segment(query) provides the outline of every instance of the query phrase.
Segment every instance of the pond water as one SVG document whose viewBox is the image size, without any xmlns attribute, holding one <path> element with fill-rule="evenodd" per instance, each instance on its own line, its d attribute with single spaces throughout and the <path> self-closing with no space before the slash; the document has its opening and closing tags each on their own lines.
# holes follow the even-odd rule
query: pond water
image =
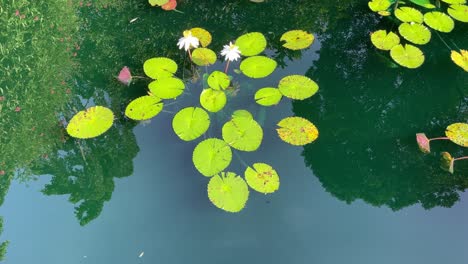
<svg viewBox="0 0 468 264">
<path fill-rule="evenodd" d="M 433 142 L 431 155 L 420 154 L 414 139 L 416 133 L 423 132 L 432 137 L 442 136 L 447 124 L 468 121 L 468 75 L 451 62 L 445 44 L 437 38 L 425 47 L 426 63 L 416 71 L 397 67 L 387 57 L 373 48 L 368 33 L 390 25 L 368 10 L 366 1 L 270 1 L 260 4 L 237 0 L 179 1 L 178 12 L 167 12 L 148 6 L 144 0 L 82 2 L 59 0 L 37 3 L 33 1 L 17 0 L 0 3 L 0 21 L 5 27 L 0 34 L 0 97 L 0 158 L 3 228 L 0 241 L 9 240 L 5 263 L 101 263 L 327 263 L 468 263 L 468 196 L 464 191 L 468 186 L 468 162 L 457 162 L 454 175 L 439 168 L 439 152 L 447 150 L 456 156 L 468 155 L 466 151 L 447 142 Z M 280 175 L 281 185 L 277 193 L 266 195 L 251 191 L 246 208 L 236 215 L 222 211 L 211 204 L 206 195 L 207 179 L 194 168 L 191 157 L 197 142 L 183 142 L 172 131 L 172 117 L 180 108 L 197 105 L 205 67 L 193 67 L 176 45 L 182 30 L 201 26 L 213 34 L 212 50 L 220 51 L 222 46 L 247 32 L 263 32 L 269 41 L 266 53 L 280 64 L 270 77 L 253 80 L 234 72 L 240 63 L 233 64 L 230 71 L 239 90 L 230 96 L 227 108 L 211 116 L 214 121 L 207 137 L 220 137 L 220 127 L 233 110 L 241 108 L 251 111 L 264 128 L 264 141 L 256 153 L 240 153 L 228 169 L 243 175 L 244 163 L 264 162 L 273 166 Z M 135 75 L 143 75 L 142 64 L 147 58 L 169 56 L 180 65 L 177 76 L 186 80 L 188 92 L 151 121 L 138 123 L 124 118 L 123 112 L 128 102 L 145 93 L 149 80 L 139 79 L 129 87 L 121 85 L 115 77 L 123 66 L 129 66 Z M 304 74 L 317 82 L 321 88 L 316 95 L 304 101 L 283 100 L 275 107 L 261 108 L 251 98 L 257 88 L 276 85 L 281 78 L 291 74 Z M 116 115 L 115 125 L 104 135 L 95 139 L 78 141 L 67 137 L 61 124 L 78 111 L 95 104 L 109 106 Z M 294 115 L 307 118 L 320 129 L 318 141 L 303 147 L 294 147 L 281 141 L 275 131 L 276 123 L 283 118 Z M 314 33 L 316 40 L 308 50 L 292 52 L 282 48 L 279 39 L 282 33 L 292 29 L 302 29 Z M 454 32 L 442 38 L 451 45 L 468 48 L 468 25 L 457 22 Z M 224 70 L 224 63 L 219 62 L 207 70 Z"/>
</svg>

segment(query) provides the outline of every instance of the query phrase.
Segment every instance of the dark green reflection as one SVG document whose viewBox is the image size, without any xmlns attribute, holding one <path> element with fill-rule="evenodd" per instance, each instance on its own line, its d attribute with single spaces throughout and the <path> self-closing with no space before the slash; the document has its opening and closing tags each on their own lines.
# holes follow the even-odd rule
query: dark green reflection
<svg viewBox="0 0 468 264">
<path fill-rule="evenodd" d="M 458 163 L 453 176 L 439 168 L 439 152 L 446 150 L 462 155 L 463 149 L 447 142 L 433 142 L 433 153 L 425 156 L 419 151 L 415 141 L 415 133 L 422 131 L 431 136 L 443 135 L 445 127 L 452 122 L 466 122 L 468 115 L 468 76 L 449 60 L 449 52 L 441 42 L 435 40 L 422 49 L 426 52 L 426 63 L 419 70 L 408 70 L 396 67 L 372 47 L 369 40 L 369 32 L 379 27 L 375 15 L 362 8 L 353 11 L 353 18 L 345 21 L 323 42 L 318 63 L 307 72 L 309 76 L 316 79 L 320 86 L 319 94 L 307 101 L 293 103 L 295 113 L 314 122 L 320 130 L 320 136 L 316 143 L 305 146 L 303 153 L 306 165 L 310 167 L 328 192 L 347 203 L 360 199 L 375 206 L 385 205 L 395 210 L 418 203 L 427 209 L 437 206 L 451 207 L 459 198 L 459 193 L 468 187 L 468 164 Z M 452 34 L 444 36 L 463 48 L 468 45 L 468 39 L 464 38 L 468 32 L 468 27 L 459 23 Z"/>
</svg>

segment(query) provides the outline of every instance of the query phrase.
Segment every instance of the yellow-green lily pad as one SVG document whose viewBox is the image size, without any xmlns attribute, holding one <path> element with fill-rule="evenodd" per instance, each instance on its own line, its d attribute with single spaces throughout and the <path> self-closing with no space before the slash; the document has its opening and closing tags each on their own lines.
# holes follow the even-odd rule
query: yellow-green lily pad
<svg viewBox="0 0 468 264">
<path fill-rule="evenodd" d="M 438 31 L 447 33 L 452 31 L 454 28 L 454 22 L 452 18 L 444 13 L 436 11 L 432 11 L 424 14 L 424 23 L 433 29 L 437 30 Z"/>
<path fill-rule="evenodd" d="M 450 125 L 446 128 L 445 135 L 454 143 L 464 147 L 468 147 L 468 123 L 455 123 Z"/>
<path fill-rule="evenodd" d="M 152 94 L 160 98 L 165 99 L 172 99 L 177 97 L 182 94 L 185 88 L 185 85 L 183 81 L 177 78 L 172 77 L 170 78 L 159 79 L 152 82 L 148 85 L 148 87 Z"/>
<path fill-rule="evenodd" d="M 282 95 L 278 88 L 266 87 L 260 89 L 255 93 L 255 97 L 254 98 L 257 103 L 264 106 L 268 106 L 277 105 L 280 101 L 282 97 Z"/>
<path fill-rule="evenodd" d="M 401 36 L 402 36 L 407 40 L 415 44 L 419 44 L 422 45 L 426 44 L 430 41 L 431 37 L 431 32 L 428 28 L 421 24 L 413 23 L 401 23 L 398 29 Z"/>
<path fill-rule="evenodd" d="M 407 44 L 404 46 L 400 44 L 391 49 L 390 54 L 393 60 L 403 67 L 406 67 L 412 69 L 420 67 L 424 62 L 425 58 L 423 52 L 418 48 L 410 44 Z"/>
<path fill-rule="evenodd" d="M 397 34 L 394 33 L 390 31 L 387 35 L 387 30 L 380 30 L 373 32 L 371 35 L 371 41 L 376 48 L 383 50 L 389 50 L 400 43 L 400 39 Z"/>
<path fill-rule="evenodd" d="M 264 163 L 256 163 L 251 167 L 247 167 L 247 168 L 244 174 L 247 184 L 253 189 L 258 192 L 266 194 L 276 192 L 279 188 L 280 183 L 278 173 L 269 165 Z"/>
<path fill-rule="evenodd" d="M 454 63 L 459 66 L 467 72 L 468 72 L 468 51 L 466 50 L 460 50 L 460 52 L 454 51 L 452 49 L 451 54 L 451 58 Z"/>
<path fill-rule="evenodd" d="M 249 196 L 249 190 L 247 185 L 245 181 L 239 176 L 232 172 L 221 172 L 221 173 L 211 178 L 208 184 L 207 191 L 209 200 L 217 207 L 225 211 L 234 213 L 240 211 L 244 208 Z"/>
<path fill-rule="evenodd" d="M 314 38 L 313 34 L 307 32 L 302 30 L 292 30 L 285 33 L 281 36 L 280 41 L 284 41 L 283 47 L 293 50 L 299 50 L 308 48 L 313 43 L 314 39 Z"/>
<path fill-rule="evenodd" d="M 278 87 L 279 91 L 285 96 L 289 98 L 299 100 L 303 100 L 308 98 L 312 96 L 318 91 L 319 87 L 314 81 L 309 78 L 305 76 L 299 75 L 291 75 L 287 76 L 280 80 Z"/>
<path fill-rule="evenodd" d="M 163 108 L 164 104 L 161 99 L 155 96 L 151 96 L 147 95 L 148 96 L 142 96 L 130 102 L 128 106 L 126 107 L 125 114 L 128 118 L 141 121 L 150 119 L 159 114 Z"/>
<path fill-rule="evenodd" d="M 207 47 L 212 41 L 212 37 L 210 33 L 206 30 L 202 28 L 196 27 L 189 30 L 192 34 L 192 36 L 197 37 L 202 47 Z"/>
<path fill-rule="evenodd" d="M 192 158 L 195 167 L 201 174 L 205 176 L 210 177 L 222 171 L 228 167 L 231 162 L 232 158 L 232 151 L 228 144 L 224 141 L 216 138 L 210 138 L 201 142 L 195 147 Z"/>
<path fill-rule="evenodd" d="M 210 88 L 203 90 L 200 96 L 200 104 L 207 110 L 211 112 L 217 112 L 224 108 L 225 104 L 226 106 L 227 98 L 225 92 L 220 90 L 217 90 Z"/>
<path fill-rule="evenodd" d="M 73 137 L 82 139 L 93 138 L 98 136 L 104 133 L 112 127 L 114 119 L 114 115 L 112 111 L 106 107 L 100 106 L 95 106 L 89 108 L 74 115 L 68 124 L 66 129 L 68 134 Z"/>
<path fill-rule="evenodd" d="M 210 49 L 206 48 L 196 48 L 192 53 L 192 60 L 196 65 L 203 66 L 207 66 L 212 65 L 216 62 L 217 56 L 215 52 Z"/>
<path fill-rule="evenodd" d="M 404 7 L 400 7 L 395 10 L 395 15 L 400 21 L 410 23 L 412 22 L 422 24 L 424 20 L 423 15 L 420 11 L 414 8 L 410 7 L 402 6 Z"/>
<path fill-rule="evenodd" d="M 153 79 L 159 79 L 171 77 L 175 74 L 178 68 L 176 62 L 171 59 L 163 57 L 158 57 L 156 58 L 152 58 L 145 61 L 143 67 L 145 74 L 149 77 Z"/>
<path fill-rule="evenodd" d="M 249 151 L 249 152 L 257 150 L 261 144 L 263 137 L 263 131 L 261 127 L 254 119 L 246 117 L 233 117 L 230 121 L 226 122 L 222 128 L 222 136 L 225 142 L 226 142 L 232 147 L 239 150 L 244 151 Z"/>
<path fill-rule="evenodd" d="M 235 45 L 237 45 L 243 56 L 252 56 L 257 55 L 264 51 L 267 45 L 267 43 L 266 39 L 262 33 L 258 32 L 252 32 L 243 35 L 237 38 L 236 42 L 235 40 Z"/>
<path fill-rule="evenodd" d="M 263 56 L 254 56 L 245 59 L 241 62 L 240 67 L 241 72 L 245 75 L 251 78 L 263 78 L 269 76 L 275 70 L 277 66 L 277 62 L 267 57 Z"/>
<path fill-rule="evenodd" d="M 277 130 L 279 137 L 284 141 L 292 145 L 302 146 L 310 143 L 314 141 L 318 138 L 319 132 L 315 125 L 306 119 L 299 117 L 288 117 L 283 119 L 277 124 L 279 127 Z"/>
<path fill-rule="evenodd" d="M 230 80 L 229 76 L 223 72 L 219 71 L 213 71 L 208 77 L 207 82 L 209 87 L 216 90 L 224 90 L 229 87 L 231 81 Z"/>
<path fill-rule="evenodd" d="M 197 107 L 188 107 L 179 111 L 174 117 L 172 123 L 173 129 L 176 135 L 181 139 L 185 141 L 190 141 L 196 139 L 205 133 L 208 129 L 210 124 L 210 120 L 209 116 L 207 112 L 201 108 Z"/>
<path fill-rule="evenodd" d="M 373 0 L 368 2 L 368 5 L 371 10 L 375 12 L 384 11 L 385 11 L 390 7 L 392 3 L 391 4 L 390 0 Z"/>
<path fill-rule="evenodd" d="M 463 5 L 459 4 L 461 5 L 450 5 L 447 11 L 450 16 L 459 21 L 467 23 L 468 21 L 468 7 L 467 5 Z"/>
</svg>

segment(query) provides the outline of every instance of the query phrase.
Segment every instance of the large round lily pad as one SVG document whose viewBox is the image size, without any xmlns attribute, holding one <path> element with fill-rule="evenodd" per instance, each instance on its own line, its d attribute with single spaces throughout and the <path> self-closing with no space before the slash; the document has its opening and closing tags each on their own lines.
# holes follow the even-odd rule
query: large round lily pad
<svg viewBox="0 0 468 264">
<path fill-rule="evenodd" d="M 464 22 L 468 22 L 468 6 L 466 5 L 450 5 L 447 11 L 450 16 L 459 21 Z"/>
<path fill-rule="evenodd" d="M 319 88 L 317 84 L 312 80 L 306 76 L 298 75 L 291 75 L 287 76 L 280 80 L 278 87 L 279 91 L 285 96 L 292 99 L 303 100 L 308 98 L 312 96 L 317 92 Z"/>
<path fill-rule="evenodd" d="M 172 123 L 173 129 L 176 135 L 180 138 L 185 141 L 190 141 L 195 139 L 199 137 L 205 133 L 208 129 L 210 124 L 210 120 L 209 116 L 207 112 L 201 108 L 197 107 L 188 107 L 179 111 L 174 117 Z"/>
<path fill-rule="evenodd" d="M 424 56 L 423 52 L 418 48 L 412 45 L 408 44 L 404 46 L 400 44 L 391 49 L 390 54 L 393 60 L 402 66 L 413 69 L 413 68 L 417 68 L 421 66 L 424 62 L 425 57 Z"/>
<path fill-rule="evenodd" d="M 163 99 L 172 99 L 177 97 L 182 94 L 185 88 L 185 85 L 183 81 L 177 78 L 172 77 L 170 78 L 159 79 L 152 82 L 148 85 L 148 87 L 151 93 L 156 96 Z"/>
<path fill-rule="evenodd" d="M 234 117 L 229 121 L 225 123 L 222 129 L 222 136 L 225 142 L 226 142 L 232 147 L 239 150 L 244 151 L 254 151 L 258 149 L 261 144 L 263 137 L 263 131 L 261 127 L 254 119 L 246 117 Z"/>
<path fill-rule="evenodd" d="M 279 181 L 279 177 L 277 173 L 270 165 L 263 163 L 254 163 L 253 167 L 248 167 L 244 173 L 247 184 L 253 189 L 258 192 L 264 193 L 264 194 L 276 192 L 279 188 L 280 183 Z"/>
<path fill-rule="evenodd" d="M 114 116 L 113 112 L 109 109 L 105 107 L 101 106 L 95 106 L 87 109 L 88 110 L 81 111 L 74 115 L 68 124 L 66 129 L 69 135 L 73 137 L 83 139 L 96 137 L 102 134 L 113 126 Z"/>
<path fill-rule="evenodd" d="M 468 147 L 468 123 L 455 123 L 450 125 L 446 128 L 445 135 L 454 143 L 464 147 Z"/>
<path fill-rule="evenodd" d="M 454 28 L 454 22 L 452 18 L 444 13 L 436 11 L 432 11 L 424 14 L 424 23 L 433 29 L 437 30 L 438 31 L 447 33 L 452 31 Z"/>
<path fill-rule="evenodd" d="M 209 87 L 216 90 L 223 90 L 229 87 L 230 81 L 230 79 L 228 75 L 223 72 L 219 71 L 213 71 L 208 77 L 207 82 Z"/>
<path fill-rule="evenodd" d="M 231 162 L 232 158 L 232 153 L 231 149 L 228 144 L 224 141 L 216 138 L 210 138 L 201 142 L 195 147 L 192 158 L 194 165 L 199 172 L 203 175 L 209 177 L 214 175 L 222 171 L 228 167 Z"/>
<path fill-rule="evenodd" d="M 241 211 L 244 208 L 249 196 L 249 190 L 247 185 L 245 181 L 239 176 L 232 172 L 223 172 L 215 176 L 210 179 L 207 189 L 208 195 L 209 200 L 217 207 L 228 212 L 232 212 L 233 213 Z"/>
<path fill-rule="evenodd" d="M 283 47 L 293 50 L 299 50 L 307 48 L 313 43 L 314 39 L 314 38 L 313 34 L 307 32 L 302 30 L 292 30 L 285 33 L 281 36 L 280 41 L 284 41 Z"/>
<path fill-rule="evenodd" d="M 251 78 L 262 78 L 266 77 L 271 74 L 275 70 L 277 66 L 277 62 L 267 57 L 263 56 L 255 56 L 244 59 L 241 63 L 240 68 L 241 72 L 247 76 Z"/>
<path fill-rule="evenodd" d="M 384 11 L 385 11 L 390 7 L 392 3 L 391 4 L 390 0 L 373 0 L 368 2 L 368 5 L 371 10 L 375 12 Z"/>
<path fill-rule="evenodd" d="M 421 24 L 424 20 L 423 15 L 420 11 L 414 8 L 410 7 L 403 6 L 398 8 L 395 11 L 395 15 L 400 21 L 410 23 L 412 22 Z"/>
<path fill-rule="evenodd" d="M 210 88 L 208 89 L 204 89 L 201 94 L 200 97 L 200 104 L 207 110 L 211 112 L 217 112 L 224 108 L 226 104 L 227 100 L 226 93 L 225 95 L 224 91 L 216 90 Z"/>
<path fill-rule="evenodd" d="M 130 102 L 125 111 L 125 115 L 129 118 L 135 120 L 147 120 L 152 118 L 161 112 L 164 104 L 161 99 L 155 96 L 150 96 L 142 96 Z"/>
<path fill-rule="evenodd" d="M 196 27 L 189 30 L 192 34 L 192 36 L 197 37 L 202 47 L 206 47 L 211 43 L 212 39 L 212 37 L 210 33 L 206 30 L 202 28 Z"/>
<path fill-rule="evenodd" d="M 452 49 L 451 54 L 451 58 L 454 63 L 459 66 L 467 72 L 468 72 L 468 51 L 466 50 L 460 50 L 460 52 L 454 51 Z"/>
<path fill-rule="evenodd" d="M 426 44 L 430 41 L 431 37 L 431 33 L 429 29 L 423 25 L 422 24 L 412 23 L 402 23 L 399 27 L 398 29 L 401 36 L 402 36 L 407 40 L 413 43 L 422 45 Z"/>
<path fill-rule="evenodd" d="M 145 61 L 143 67 L 145 74 L 149 77 L 153 79 L 159 79 L 171 77 L 174 75 L 178 68 L 176 62 L 171 59 L 163 57 L 158 57 L 156 58 L 152 58 Z"/>
<path fill-rule="evenodd" d="M 203 66 L 207 66 L 212 65 L 216 62 L 217 56 L 215 52 L 210 49 L 206 48 L 196 48 L 192 53 L 192 60 L 196 65 Z"/>
<path fill-rule="evenodd" d="M 262 33 L 256 32 L 252 32 L 243 35 L 237 38 L 236 42 L 235 40 L 235 45 L 237 45 L 243 56 L 252 56 L 257 55 L 264 51 L 267 45 L 267 43 L 266 39 Z"/>
<path fill-rule="evenodd" d="M 279 103 L 282 97 L 282 95 L 278 88 L 266 87 L 260 89 L 255 93 L 255 97 L 254 98 L 257 103 L 264 106 L 270 106 L 275 105 Z"/>
<path fill-rule="evenodd" d="M 386 30 L 379 30 L 374 32 L 371 35 L 371 41 L 376 48 L 383 50 L 389 50 L 400 43 L 400 39 L 397 34 L 396 34 L 390 31 L 388 34 Z"/>
<path fill-rule="evenodd" d="M 319 132 L 315 125 L 306 119 L 299 117 L 288 117 L 281 120 L 278 124 L 279 128 L 277 130 L 279 137 L 284 141 L 290 144 L 300 146 L 305 145 L 314 141 L 318 138 Z"/>
</svg>

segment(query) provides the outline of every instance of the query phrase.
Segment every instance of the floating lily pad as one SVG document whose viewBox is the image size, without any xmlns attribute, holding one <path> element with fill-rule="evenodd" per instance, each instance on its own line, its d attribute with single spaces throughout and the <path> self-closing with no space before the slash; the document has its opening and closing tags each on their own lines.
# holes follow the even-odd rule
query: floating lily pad
<svg viewBox="0 0 468 264">
<path fill-rule="evenodd" d="M 68 124 L 66 129 L 69 135 L 73 137 L 82 139 L 93 138 L 98 136 L 106 132 L 113 124 L 114 119 L 114 115 L 112 111 L 106 107 L 100 106 L 96 106 L 86 109 L 88 110 L 81 111 L 74 115 Z"/>
<path fill-rule="evenodd" d="M 308 48 L 313 43 L 314 39 L 314 38 L 313 34 L 307 32 L 302 30 L 292 30 L 285 33 L 281 36 L 280 41 L 284 41 L 283 47 L 293 50 L 299 50 Z"/>
<path fill-rule="evenodd" d="M 308 144 L 316 140 L 319 134 L 318 130 L 315 125 L 306 119 L 299 117 L 288 117 L 283 119 L 277 124 L 279 127 L 277 130 L 279 137 L 284 141 L 290 144 L 300 146 Z"/>
<path fill-rule="evenodd" d="M 468 72 L 468 51 L 466 50 L 460 50 L 460 53 L 452 50 L 451 53 L 451 58 L 454 63 L 459 66 L 467 72 Z"/>
<path fill-rule="evenodd" d="M 280 91 L 276 88 L 267 87 L 265 88 L 259 89 L 255 94 L 255 99 L 258 104 L 265 106 L 270 106 L 275 105 L 279 103 L 282 97 L 282 95 Z"/>
<path fill-rule="evenodd" d="M 247 184 L 253 189 L 258 192 L 266 194 L 276 192 L 279 188 L 280 183 L 279 181 L 279 177 L 277 173 L 270 165 L 263 163 L 254 163 L 253 167 L 248 167 L 244 173 Z"/>
<path fill-rule="evenodd" d="M 163 102 L 161 102 L 161 99 L 155 96 L 142 96 L 130 102 L 125 111 L 125 115 L 130 118 L 134 120 L 139 120 L 139 121 L 151 119 L 155 116 L 160 113 L 163 108 Z"/>
<path fill-rule="evenodd" d="M 161 6 L 169 2 L 169 0 L 148 0 L 148 2 L 149 2 L 151 6 Z"/>
<path fill-rule="evenodd" d="M 373 32 L 371 35 L 371 41 L 374 45 L 377 48 L 383 50 L 389 50 L 400 43 L 400 39 L 397 34 L 394 33 L 390 31 L 387 35 L 387 30 L 380 30 Z"/>
<path fill-rule="evenodd" d="M 431 9 L 435 8 L 435 7 L 431 2 L 430 0 L 409 0 L 413 3 L 426 8 Z"/>
<path fill-rule="evenodd" d="M 196 27 L 189 30 L 192 34 L 192 36 L 197 37 L 202 47 L 206 47 L 211 43 L 212 39 L 212 37 L 210 33 L 206 30 L 202 28 Z"/>
<path fill-rule="evenodd" d="M 242 110 L 237 110 L 233 112 L 232 117 L 232 118 L 243 117 L 253 119 L 253 116 L 249 111 L 245 110 L 240 109 Z"/>
<path fill-rule="evenodd" d="M 437 30 L 438 31 L 447 33 L 452 31 L 454 27 L 454 22 L 452 18 L 444 13 L 436 11 L 432 11 L 424 14 L 424 23 L 433 29 Z"/>
<path fill-rule="evenodd" d="M 449 152 L 442 152 L 441 155 L 441 168 L 444 170 L 449 172 L 453 174 L 454 170 L 454 159 Z"/>
<path fill-rule="evenodd" d="M 450 16 L 459 21 L 464 22 L 468 22 L 468 6 L 466 5 L 450 5 L 447 11 Z"/>
<path fill-rule="evenodd" d="M 176 9 L 177 5 L 177 1 L 175 0 L 170 0 L 170 1 L 160 7 L 164 10 L 169 11 Z"/>
<path fill-rule="evenodd" d="M 382 16 L 389 16 L 392 14 L 388 11 L 378 11 L 377 13 Z"/>
<path fill-rule="evenodd" d="M 447 3 L 451 5 L 464 4 L 466 3 L 466 0 L 440 0 Z"/>
<path fill-rule="evenodd" d="M 402 66 L 413 69 L 416 68 L 420 67 L 424 62 L 425 57 L 424 56 L 423 52 L 418 48 L 412 45 L 408 44 L 404 46 L 400 44 L 391 49 L 390 54 L 393 60 Z"/>
<path fill-rule="evenodd" d="M 217 112 L 221 110 L 226 105 L 227 99 L 226 94 L 222 91 L 210 88 L 208 89 L 204 89 L 201 94 L 200 97 L 200 104 L 207 110 L 211 112 Z"/>
<path fill-rule="evenodd" d="M 232 212 L 233 213 L 241 211 L 244 208 L 249 196 L 249 190 L 247 185 L 245 181 L 239 176 L 232 172 L 223 172 L 215 176 L 210 179 L 207 190 L 209 200 L 217 207 L 228 212 Z"/>
<path fill-rule="evenodd" d="M 278 87 L 279 91 L 285 96 L 292 99 L 303 100 L 308 98 L 312 96 L 317 92 L 319 88 L 317 84 L 312 80 L 306 76 L 298 75 L 291 75 L 287 76 L 280 80 Z"/>
<path fill-rule="evenodd" d="M 238 46 L 240 51 L 243 56 L 252 56 L 257 55 L 264 51 L 267 45 L 267 43 L 266 39 L 262 33 L 256 32 L 252 32 L 243 35 L 237 38 L 236 42 L 235 40 L 235 45 Z"/>
<path fill-rule="evenodd" d="M 430 153 L 430 141 L 424 133 L 417 133 L 416 136 L 417 143 L 419 148 L 421 152 L 426 153 Z"/>
<path fill-rule="evenodd" d="M 267 57 L 263 56 L 254 56 L 245 59 L 241 62 L 240 66 L 240 70 L 241 70 L 243 74 L 251 78 L 262 78 L 266 77 L 271 74 L 275 70 L 277 66 L 277 62 Z"/>
<path fill-rule="evenodd" d="M 422 24 L 412 23 L 402 23 L 399 27 L 398 29 L 401 36 L 402 36 L 407 40 L 413 43 L 422 45 L 426 44 L 430 41 L 431 37 L 431 33 L 429 29 L 423 25 Z"/>
<path fill-rule="evenodd" d="M 390 0 L 373 0 L 368 2 L 368 5 L 371 10 L 375 12 L 384 11 L 385 11 L 390 7 L 392 3 L 391 4 Z"/>
<path fill-rule="evenodd" d="M 190 141 L 195 139 L 199 137 L 205 133 L 208 129 L 210 124 L 210 120 L 209 116 L 207 112 L 201 108 L 197 107 L 188 107 L 179 111 L 174 117 L 172 123 L 173 129 L 176 135 L 180 138 L 185 141 Z"/>
<path fill-rule="evenodd" d="M 263 131 L 261 127 L 254 119 L 245 117 L 236 117 L 225 123 L 222 129 L 222 136 L 225 142 L 226 142 L 232 147 L 239 150 L 244 151 L 256 151 L 261 144 L 263 137 Z"/>
<path fill-rule="evenodd" d="M 448 138 L 453 142 L 458 145 L 465 147 L 468 147 L 468 123 L 456 123 L 449 125 L 446 129 L 445 133 Z"/>
<path fill-rule="evenodd" d="M 216 62 L 217 56 L 215 52 L 207 48 L 196 48 L 192 53 L 192 61 L 196 64 L 200 66 L 207 66 L 212 65 Z"/>
<path fill-rule="evenodd" d="M 152 94 L 160 98 L 165 99 L 172 99 L 177 97 L 182 94 L 185 88 L 185 85 L 181 79 L 175 78 L 172 77 L 170 78 L 159 79 L 152 82 L 148 85 L 148 87 Z"/>
<path fill-rule="evenodd" d="M 229 76 L 222 72 L 218 71 L 213 71 L 209 76 L 207 80 L 208 86 L 213 89 L 218 90 L 223 90 L 229 87 L 230 81 L 230 80 Z"/>
<path fill-rule="evenodd" d="M 232 153 L 231 149 L 227 143 L 222 140 L 215 138 L 210 138 L 201 142 L 195 147 L 192 158 L 194 165 L 199 172 L 203 175 L 209 177 L 214 175 L 222 171 L 228 167 L 231 162 L 232 158 Z"/>
<path fill-rule="evenodd" d="M 423 15 L 420 11 L 414 8 L 410 7 L 402 6 L 404 7 L 400 7 L 395 10 L 395 15 L 400 21 L 410 23 L 412 22 L 422 24 L 424 20 Z"/>
<path fill-rule="evenodd" d="M 176 62 L 171 59 L 163 57 L 160 57 L 156 58 L 152 58 L 145 61 L 143 67 L 145 74 L 149 77 L 153 79 L 159 79 L 171 77 L 174 75 L 178 68 Z"/>
</svg>

